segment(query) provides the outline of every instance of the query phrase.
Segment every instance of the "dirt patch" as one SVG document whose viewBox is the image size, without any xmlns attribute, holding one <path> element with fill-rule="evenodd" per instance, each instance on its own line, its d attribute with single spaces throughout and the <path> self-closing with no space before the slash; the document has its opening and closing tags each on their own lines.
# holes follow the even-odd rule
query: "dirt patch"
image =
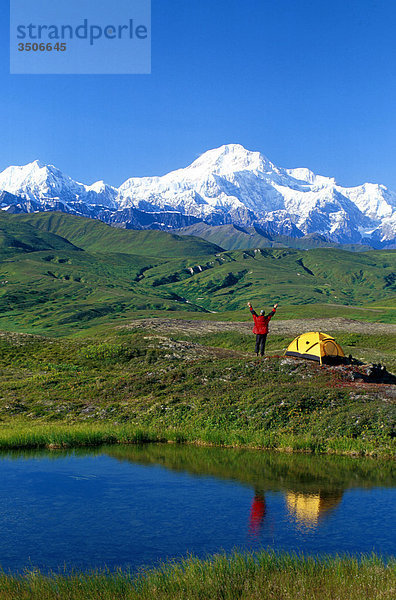
<svg viewBox="0 0 396 600">
<path fill-rule="evenodd" d="M 30 334 L 20 333 L 14 332 L 0 331 L 0 341 L 4 341 L 16 346 L 25 344 L 29 342 L 33 342 L 44 339 L 42 336 Z"/>
<path fill-rule="evenodd" d="M 205 358 L 228 358 L 231 356 L 243 356 L 244 354 L 233 350 L 206 346 L 191 342 L 176 340 L 172 340 L 167 337 L 158 335 L 154 335 L 147 338 L 154 342 L 150 347 L 154 349 L 157 348 L 165 352 L 164 358 L 178 359 L 183 360 L 195 360 Z"/>
<path fill-rule="evenodd" d="M 396 324 L 373 323 L 341 318 L 280 320 L 275 318 L 271 321 L 270 332 L 277 335 L 294 336 L 310 331 L 334 332 L 338 331 L 365 334 L 396 334 Z M 131 321 L 121 328 L 136 329 L 148 329 L 152 331 L 161 331 L 165 333 L 203 334 L 225 332 L 251 333 L 253 325 L 251 321 L 241 322 L 231 322 L 177 319 L 143 319 Z"/>
<path fill-rule="evenodd" d="M 396 385 L 393 385 L 381 383 L 367 383 L 363 381 L 350 382 L 344 381 L 342 382 L 335 382 L 334 387 L 345 389 L 349 389 L 351 393 L 350 395 L 351 399 L 361 399 L 361 393 L 365 391 L 367 399 L 371 400 L 376 399 L 387 400 L 389 403 L 396 404 Z M 359 395 L 354 395 L 352 391 L 356 391 Z"/>
</svg>

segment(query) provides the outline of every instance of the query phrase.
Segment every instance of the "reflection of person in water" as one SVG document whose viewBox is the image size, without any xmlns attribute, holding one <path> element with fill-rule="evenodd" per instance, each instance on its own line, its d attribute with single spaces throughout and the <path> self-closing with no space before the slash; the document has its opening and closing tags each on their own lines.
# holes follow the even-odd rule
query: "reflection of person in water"
<svg viewBox="0 0 396 600">
<path fill-rule="evenodd" d="M 266 512 L 266 505 L 265 500 L 264 493 L 256 490 L 255 495 L 253 500 L 250 514 L 249 529 L 249 533 L 254 536 L 257 536 L 260 532 L 261 528 L 263 524 Z"/>
</svg>

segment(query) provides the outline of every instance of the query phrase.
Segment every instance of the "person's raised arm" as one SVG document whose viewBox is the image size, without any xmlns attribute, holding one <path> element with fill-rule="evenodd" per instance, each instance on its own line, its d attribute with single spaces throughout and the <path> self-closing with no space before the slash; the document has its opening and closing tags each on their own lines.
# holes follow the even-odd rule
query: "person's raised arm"
<svg viewBox="0 0 396 600">
<path fill-rule="evenodd" d="M 248 301 L 248 306 L 252 315 L 255 316 L 257 316 L 257 314 L 254 310 L 251 303 L 249 302 Z"/>
<path fill-rule="evenodd" d="M 278 303 L 275 303 L 272 310 L 269 314 L 268 316 L 269 320 L 275 315 L 277 307 L 278 307 Z"/>
</svg>

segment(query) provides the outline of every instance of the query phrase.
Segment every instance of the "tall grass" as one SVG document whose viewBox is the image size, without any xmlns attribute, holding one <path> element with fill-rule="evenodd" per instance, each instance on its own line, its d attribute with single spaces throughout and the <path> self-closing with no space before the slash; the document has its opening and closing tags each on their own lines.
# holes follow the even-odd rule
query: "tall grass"
<svg viewBox="0 0 396 600">
<path fill-rule="evenodd" d="M 120 571 L 112 573 L 106 571 L 98 572 L 44 575 L 37 571 L 27 571 L 21 576 L 0 575 L 0 596 L 1 600 L 163 600 L 271 600 L 275 599 L 284 600 L 389 600 L 394 597 L 396 582 L 396 570 L 394 561 L 387 562 L 376 556 L 356 558 L 342 557 L 307 558 L 293 554 L 277 554 L 273 552 L 262 552 L 256 555 L 235 553 L 231 556 L 219 555 L 206 560 L 190 558 L 178 563 L 162 564 L 157 568 L 137 576 Z"/>
<path fill-rule="evenodd" d="M 366 456 L 393 457 L 395 453 L 395 445 L 393 441 L 385 442 L 381 440 L 375 441 L 347 438 L 327 439 L 310 435 L 277 434 L 273 432 L 237 431 L 228 431 L 221 428 L 210 429 L 186 428 L 182 431 L 174 428 L 111 424 L 105 423 L 92 424 L 82 423 L 71 424 L 22 422 L 18 420 L 0 426 L 0 450 L 27 449 L 45 449 L 53 450 L 65 448 L 92 447 L 96 446 L 121 444 L 170 443 L 181 443 L 238 448 L 250 448 L 290 452 L 323 453 Z"/>
<path fill-rule="evenodd" d="M 277 434 L 273 432 L 237 431 L 227 431 L 220 428 L 211 429 L 186 428 L 182 431 L 174 428 L 129 425 L 117 425 L 110 423 L 99 423 L 95 424 L 81 423 L 70 424 L 22 422 L 18 420 L 0 426 L 0 450 L 46 448 L 50 450 L 119 444 L 174 443 L 181 444 L 185 443 L 190 444 L 236 448 L 250 448 L 288 452 L 305 452 L 319 454 L 337 454 L 367 456 L 375 456 L 389 458 L 394 456 L 396 444 L 392 441 L 375 440 L 371 441 L 344 437 L 329 439 L 307 435 Z"/>
<path fill-rule="evenodd" d="M 167 441 L 156 432 L 148 428 L 144 430 L 134 426 L 119 427 L 108 425 L 92 425 L 86 424 L 64 425 L 54 424 L 36 425 L 19 423 L 12 426 L 8 425 L 0 430 L 0 449 L 4 450 L 22 448 L 46 448 L 50 449 L 108 445 L 122 443 L 126 444 L 131 443 L 139 444 L 144 443 Z"/>
</svg>

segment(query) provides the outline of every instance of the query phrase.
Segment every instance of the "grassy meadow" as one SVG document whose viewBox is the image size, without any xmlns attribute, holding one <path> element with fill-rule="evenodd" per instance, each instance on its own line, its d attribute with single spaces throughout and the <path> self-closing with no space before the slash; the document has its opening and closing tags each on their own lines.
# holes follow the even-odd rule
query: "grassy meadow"
<svg viewBox="0 0 396 600">
<path fill-rule="evenodd" d="M 266 360 L 258 363 L 252 353 L 254 340 L 249 328 L 241 329 L 239 322 L 251 321 L 245 303 L 250 299 L 257 308 L 280 301 L 278 317 L 304 330 L 306 319 L 312 329 L 316 319 L 330 318 L 339 326 L 334 334 L 347 353 L 364 362 L 380 362 L 396 373 L 395 334 L 395 250 L 349 252 L 336 248 L 316 248 L 309 250 L 279 248 L 226 251 L 203 239 L 154 231 L 135 231 L 112 228 L 97 221 L 54 212 L 22 215 L 0 214 L 0 446 L 11 447 L 92 444 L 146 440 L 181 441 L 236 446 L 391 455 L 394 443 L 395 406 L 387 387 L 370 388 L 345 381 L 341 372 L 281 358 L 284 350 L 297 334 L 285 328 L 269 335 Z M 236 324 L 227 330 L 219 321 Z M 358 320 L 360 329 L 346 326 Z"/>
<path fill-rule="evenodd" d="M 268 357 L 258 362 L 252 354 L 253 336 L 237 332 L 185 333 L 159 332 L 150 328 L 120 328 L 105 332 L 100 330 L 88 336 L 57 338 L 4 333 L 0 339 L 1 398 L 0 403 L 0 447 L 33 447 L 151 441 L 189 442 L 222 445 L 303 450 L 318 452 L 355 452 L 363 454 L 391 455 L 394 450 L 395 405 L 385 394 L 343 381 L 341 373 L 311 363 L 282 358 L 278 353 L 292 338 L 273 335 L 268 338 Z M 350 347 L 355 355 L 373 352 L 388 353 L 389 361 L 396 360 L 392 335 L 349 335 L 339 339 L 347 352 Z"/>
<path fill-rule="evenodd" d="M 396 581 L 396 569 L 393 561 L 386 563 L 377 556 L 355 558 L 343 557 L 309 558 L 293 555 L 262 552 L 254 555 L 235 553 L 229 557 L 220 555 L 204 560 L 190 558 L 174 564 L 163 564 L 154 569 L 136 576 L 121 571 L 113 573 L 107 572 L 76 573 L 71 575 L 53 574 L 46 576 L 36 571 L 27 572 L 21 576 L 11 576 L 0 573 L 0 600 L 114 600 L 144 600 L 193 599 L 218 600 L 271 600 L 275 598 L 285 600 L 360 600 L 364 599 L 389 600 L 394 597 Z"/>
<path fill-rule="evenodd" d="M 135 231 L 112 228 L 100 222 L 60 213 L 39 213 L 24 215 L 0 214 L 0 329 L 44 334 L 65 335 L 114 320 L 124 320 L 163 312 L 175 316 L 195 313 L 205 318 L 244 319 L 247 299 L 255 305 L 271 306 L 277 300 L 284 308 L 284 318 L 298 314 L 301 318 L 330 313 L 356 319 L 390 323 L 395 321 L 396 251 L 388 250 L 361 252 L 350 252 L 336 248 L 316 248 L 308 250 L 285 248 L 224 251 L 217 245 L 202 239 L 156 231 Z"/>
</svg>

